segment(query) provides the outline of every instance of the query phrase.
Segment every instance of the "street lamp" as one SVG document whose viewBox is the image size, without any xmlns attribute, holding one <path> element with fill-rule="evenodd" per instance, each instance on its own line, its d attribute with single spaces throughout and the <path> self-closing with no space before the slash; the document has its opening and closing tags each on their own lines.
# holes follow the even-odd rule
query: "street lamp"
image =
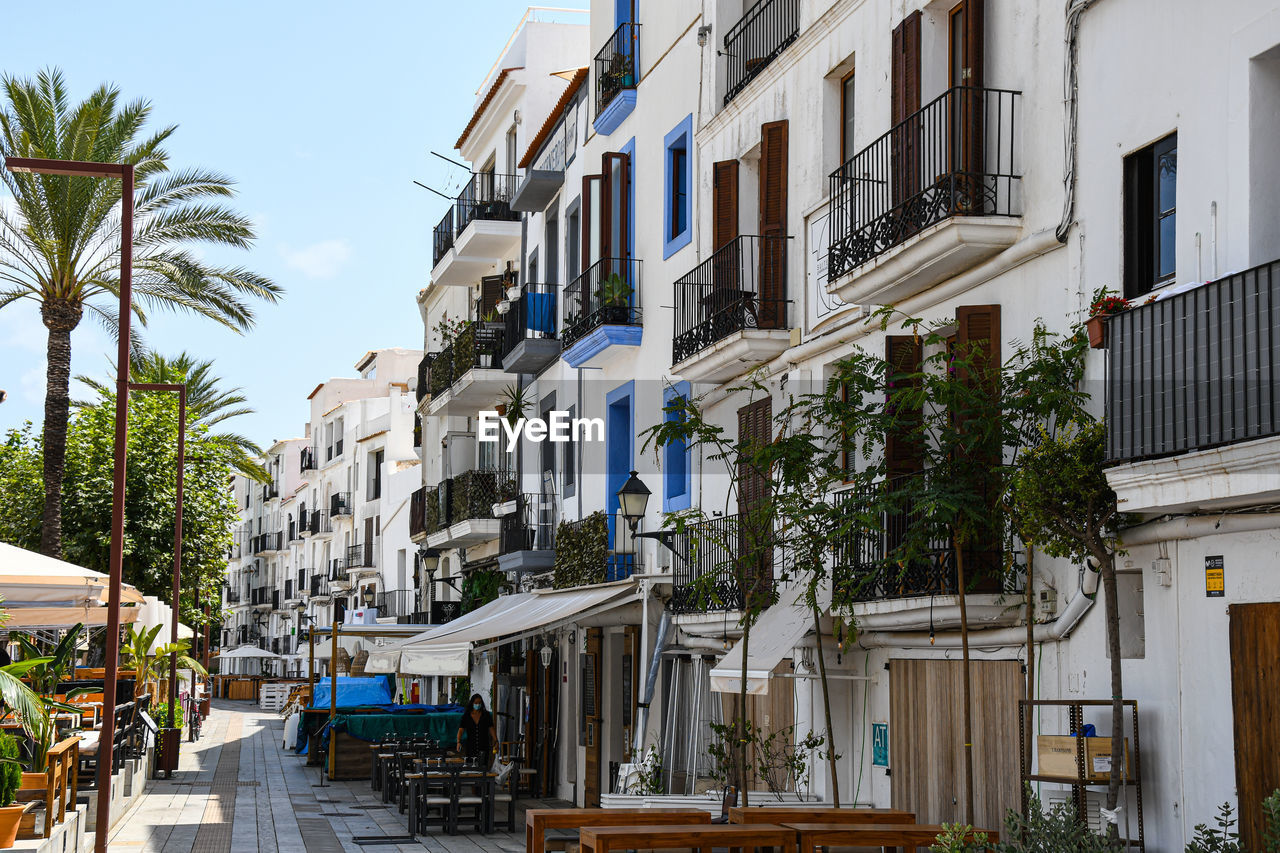
<svg viewBox="0 0 1280 853">
<path fill-rule="evenodd" d="M 134 213 L 134 165 L 120 164 L 8 157 L 4 163 L 11 172 L 120 179 L 122 200 L 119 293 L 117 374 L 112 515 L 109 554 L 108 606 L 103 699 L 104 714 L 100 737 L 98 800 L 95 825 L 95 853 L 106 853 L 110 828 L 111 778 L 115 724 L 116 687 L 119 653 L 126 457 L 127 453 L 127 421 L 130 363 L 133 219 Z"/>
<path fill-rule="evenodd" d="M 645 514 L 651 492 L 637 476 L 637 472 L 632 470 L 629 478 L 618 491 L 620 513 L 627 526 L 625 530 L 619 527 L 615 531 L 615 554 L 637 554 L 636 537 L 637 529 Z"/>
<path fill-rule="evenodd" d="M 376 598 L 375 593 L 372 587 L 367 586 L 362 589 L 362 600 L 366 608 L 373 608 Z"/>
</svg>

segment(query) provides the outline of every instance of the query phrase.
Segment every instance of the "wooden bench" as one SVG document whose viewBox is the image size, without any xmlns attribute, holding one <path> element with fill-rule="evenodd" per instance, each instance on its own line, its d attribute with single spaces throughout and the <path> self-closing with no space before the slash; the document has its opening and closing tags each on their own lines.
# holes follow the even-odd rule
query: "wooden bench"
<svg viewBox="0 0 1280 853">
<path fill-rule="evenodd" d="M 864 809 L 825 807 L 810 808 L 806 807 L 765 806 L 761 807 L 734 807 L 729 809 L 729 823 L 734 824 L 757 824 L 761 823 L 791 825 L 799 823 L 850 824 L 915 824 L 915 815 L 910 812 L 893 809 Z"/>
<path fill-rule="evenodd" d="M 645 850 L 683 848 L 697 849 L 705 853 L 712 853 L 713 848 L 729 848 L 731 852 L 754 847 L 773 847 L 791 849 L 795 843 L 796 831 L 787 827 L 765 824 L 738 825 L 730 824 L 709 825 L 589 826 L 581 828 L 580 839 L 582 853 L 611 853 L 615 850 Z"/>
<path fill-rule="evenodd" d="M 710 825 L 711 814 L 699 809 L 626 809 L 573 808 L 569 809 L 527 809 L 526 814 L 526 853 L 546 853 L 546 833 L 548 829 L 578 830 L 586 826 L 629 826 L 661 824 L 666 825 Z"/>
<path fill-rule="evenodd" d="M 929 847 L 935 843 L 938 835 L 945 830 L 941 825 L 907 824 L 848 824 L 826 823 L 788 823 L 784 825 L 798 836 L 800 853 L 815 853 L 816 848 L 823 846 L 848 846 L 883 847 L 887 851 L 903 848 Z M 978 834 L 985 834 L 990 843 L 998 842 L 998 832 L 974 828 L 971 839 Z"/>
<path fill-rule="evenodd" d="M 42 837 L 35 834 L 34 815 L 25 815 L 20 830 L 20 838 L 50 837 L 54 824 L 62 821 L 68 807 L 75 808 L 78 783 L 79 738 L 71 737 L 60 742 L 48 750 L 45 789 L 33 789 L 19 792 L 19 799 L 29 802 L 44 803 L 44 827 Z M 28 819 L 32 820 L 31 825 L 27 824 Z"/>
</svg>

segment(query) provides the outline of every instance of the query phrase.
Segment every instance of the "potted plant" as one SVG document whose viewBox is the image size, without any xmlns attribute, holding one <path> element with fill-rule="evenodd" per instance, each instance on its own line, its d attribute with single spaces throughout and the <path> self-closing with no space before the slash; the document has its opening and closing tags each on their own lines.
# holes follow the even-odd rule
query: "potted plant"
<svg viewBox="0 0 1280 853">
<path fill-rule="evenodd" d="M 170 778 L 173 771 L 178 769 L 182 728 L 184 724 L 184 714 L 181 704 L 176 704 L 173 708 L 174 722 L 173 727 L 167 726 L 170 708 L 168 702 L 161 702 L 153 705 L 154 717 L 159 728 L 156 747 L 156 773 L 165 772 L 165 778 Z"/>
<path fill-rule="evenodd" d="M 1117 295 L 1106 295 L 1105 290 L 1095 294 L 1095 299 L 1090 308 L 1090 315 L 1085 325 L 1087 330 L 1091 347 L 1097 349 L 1104 348 L 1106 340 L 1106 325 L 1103 318 L 1122 313 L 1130 309 L 1131 305 L 1126 299 Z"/>
<path fill-rule="evenodd" d="M 629 301 L 634 292 L 632 287 L 625 281 L 621 275 L 615 272 L 603 280 L 595 294 L 600 303 L 604 323 L 609 324 L 624 325 L 628 324 L 630 307 Z"/>
<path fill-rule="evenodd" d="M 0 848 L 11 848 L 15 844 L 21 819 L 30 804 L 15 805 L 16 796 L 21 784 L 22 773 L 18 762 L 19 756 L 19 747 L 16 739 L 9 733 L 0 731 Z"/>
</svg>

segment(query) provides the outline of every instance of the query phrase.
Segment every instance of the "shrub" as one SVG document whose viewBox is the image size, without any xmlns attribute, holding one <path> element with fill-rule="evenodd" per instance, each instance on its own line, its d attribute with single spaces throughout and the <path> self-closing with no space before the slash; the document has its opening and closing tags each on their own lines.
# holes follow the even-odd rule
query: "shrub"
<svg viewBox="0 0 1280 853">
<path fill-rule="evenodd" d="M 18 742 L 14 736 L 6 732 L 0 732 L 0 766 L 0 807 L 7 807 L 14 804 L 17 792 L 21 785 L 22 770 L 19 761 L 20 754 Z"/>
<path fill-rule="evenodd" d="M 1108 839 L 1093 832 L 1078 816 L 1073 803 L 1065 802 L 1044 810 L 1038 797 L 1030 793 L 1029 800 L 1028 819 L 1013 811 L 1007 815 L 1005 839 L 996 846 L 998 853 L 1111 853 L 1114 849 Z"/>
</svg>

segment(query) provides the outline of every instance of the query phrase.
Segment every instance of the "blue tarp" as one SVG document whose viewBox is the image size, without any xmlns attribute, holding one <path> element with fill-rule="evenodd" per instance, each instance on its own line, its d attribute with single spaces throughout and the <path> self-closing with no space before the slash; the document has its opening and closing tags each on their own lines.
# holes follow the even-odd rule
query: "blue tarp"
<svg viewBox="0 0 1280 853">
<path fill-rule="evenodd" d="M 391 703 L 395 694 L 391 676 L 355 677 L 338 676 L 336 706 L 340 708 L 347 708 L 361 706 L 378 706 Z M 330 688 L 331 678 L 325 677 L 317 680 L 311 707 L 328 709 L 331 703 Z"/>
<path fill-rule="evenodd" d="M 555 334 L 555 293 L 525 293 L 522 298 L 527 301 L 526 325 L 529 330 L 551 334 Z"/>
</svg>

